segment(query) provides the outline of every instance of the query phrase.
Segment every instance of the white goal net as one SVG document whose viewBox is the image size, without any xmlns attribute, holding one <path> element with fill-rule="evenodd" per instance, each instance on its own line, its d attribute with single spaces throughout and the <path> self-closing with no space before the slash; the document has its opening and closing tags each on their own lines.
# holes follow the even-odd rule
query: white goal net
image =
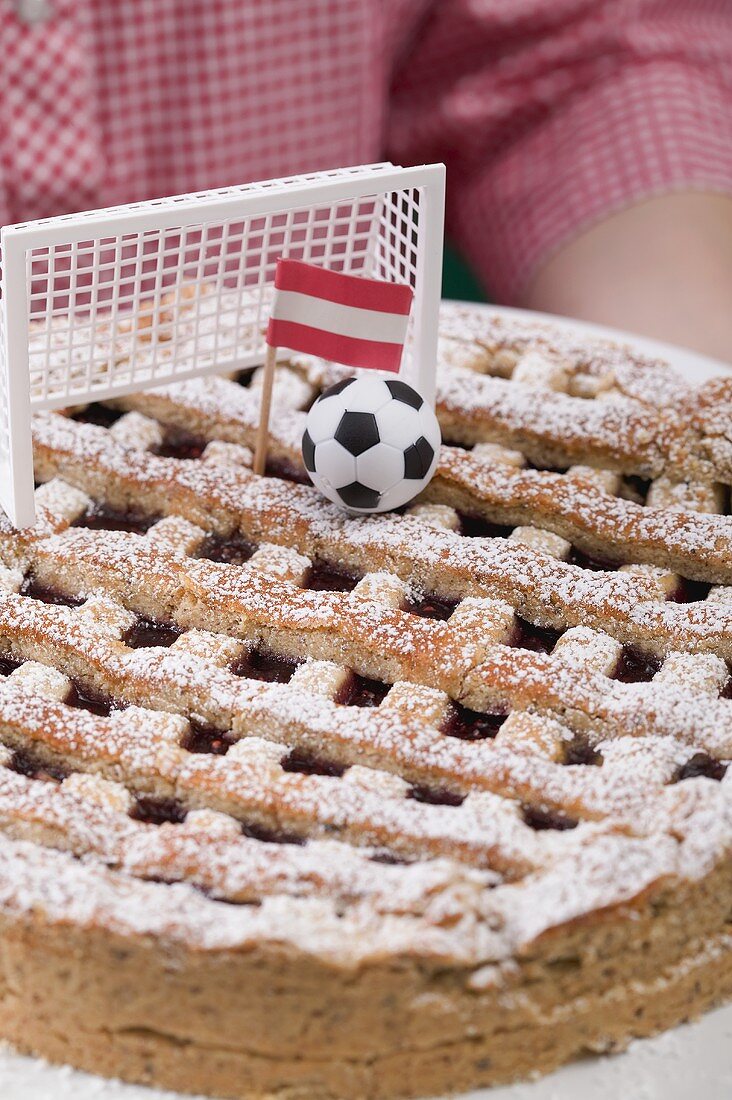
<svg viewBox="0 0 732 1100">
<path fill-rule="evenodd" d="M 380 163 L 145 202 L 4 227 L 1 233 L 0 374 L 0 504 L 16 527 L 34 522 L 31 411 L 75 406 L 206 373 L 242 369 L 262 362 L 270 296 L 278 257 L 287 256 L 348 273 L 412 285 L 415 301 L 402 369 L 431 401 L 434 390 L 444 211 L 444 166 L 405 168 Z"/>
</svg>

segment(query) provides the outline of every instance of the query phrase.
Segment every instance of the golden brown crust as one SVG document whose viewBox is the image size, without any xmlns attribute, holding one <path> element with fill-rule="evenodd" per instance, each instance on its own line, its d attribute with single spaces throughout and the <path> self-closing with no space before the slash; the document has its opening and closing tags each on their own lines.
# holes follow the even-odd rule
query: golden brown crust
<svg viewBox="0 0 732 1100">
<path fill-rule="evenodd" d="M 259 946 L 245 953 L 213 952 L 198 954 L 100 930 L 49 925 L 38 919 L 4 925 L 0 1007 L 0 1028 L 19 1048 L 92 1071 L 176 1089 L 234 1097 L 279 1095 L 325 1097 L 415 1096 L 511 1081 L 525 1072 L 528 1058 L 534 1072 L 546 1072 L 579 1053 L 622 1048 L 629 1035 L 649 1035 L 699 1014 L 732 992 L 732 959 L 727 936 L 713 928 L 715 892 L 721 885 L 713 879 L 683 897 L 685 911 L 681 914 L 678 894 L 658 895 L 636 908 L 633 924 L 624 926 L 624 953 L 611 980 L 602 954 L 612 948 L 613 918 L 571 929 L 503 976 L 441 971 L 395 957 L 364 969 L 344 983 L 342 973 L 295 953 Z M 673 935 L 680 919 L 682 937 Z"/>
</svg>

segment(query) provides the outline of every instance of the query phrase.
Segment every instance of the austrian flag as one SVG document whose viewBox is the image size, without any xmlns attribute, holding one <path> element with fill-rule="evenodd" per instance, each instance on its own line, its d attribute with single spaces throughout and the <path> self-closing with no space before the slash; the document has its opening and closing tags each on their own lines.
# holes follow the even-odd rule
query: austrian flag
<svg viewBox="0 0 732 1100">
<path fill-rule="evenodd" d="M 410 287 L 343 274 L 295 260 L 279 259 L 276 270 L 274 300 L 267 335 L 269 347 L 284 347 L 353 367 L 399 373 L 413 293 Z"/>
</svg>

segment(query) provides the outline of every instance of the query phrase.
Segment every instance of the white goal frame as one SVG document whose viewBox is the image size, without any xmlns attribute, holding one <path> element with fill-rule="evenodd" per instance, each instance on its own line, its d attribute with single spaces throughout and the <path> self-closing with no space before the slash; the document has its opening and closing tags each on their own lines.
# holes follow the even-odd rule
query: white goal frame
<svg viewBox="0 0 732 1100">
<path fill-rule="evenodd" d="M 0 505 L 16 528 L 35 523 L 31 417 L 34 411 L 74 407 L 187 378 L 250 367 L 263 361 L 268 304 L 277 257 L 286 255 L 354 274 L 412 285 L 415 299 L 401 371 L 433 403 L 434 396 L 444 223 L 445 168 L 439 164 L 405 168 L 383 163 L 278 179 L 5 226 L 0 232 Z"/>
</svg>

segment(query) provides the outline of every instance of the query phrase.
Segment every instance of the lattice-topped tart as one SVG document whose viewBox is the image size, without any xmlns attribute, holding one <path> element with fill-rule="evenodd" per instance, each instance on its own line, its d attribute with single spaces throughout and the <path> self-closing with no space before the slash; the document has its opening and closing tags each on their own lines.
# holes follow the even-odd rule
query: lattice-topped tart
<svg viewBox="0 0 732 1100">
<path fill-rule="evenodd" d="M 544 1071 L 583 1051 L 611 1049 L 704 1010 L 732 992 L 732 783 L 726 769 L 732 754 L 732 519 L 732 378 L 694 389 L 665 366 L 624 349 L 452 308 L 444 312 L 438 407 L 446 443 L 438 473 L 421 500 L 401 514 L 354 519 L 323 501 L 305 479 L 298 451 L 306 407 L 341 370 L 300 357 L 279 368 L 269 476 L 256 478 L 250 468 L 258 405 L 258 374 L 190 382 L 34 421 L 39 522 L 27 533 L 0 525 L 0 1032 L 23 1049 L 124 1078 L 224 1096 L 363 1097 L 439 1094 Z"/>
</svg>

